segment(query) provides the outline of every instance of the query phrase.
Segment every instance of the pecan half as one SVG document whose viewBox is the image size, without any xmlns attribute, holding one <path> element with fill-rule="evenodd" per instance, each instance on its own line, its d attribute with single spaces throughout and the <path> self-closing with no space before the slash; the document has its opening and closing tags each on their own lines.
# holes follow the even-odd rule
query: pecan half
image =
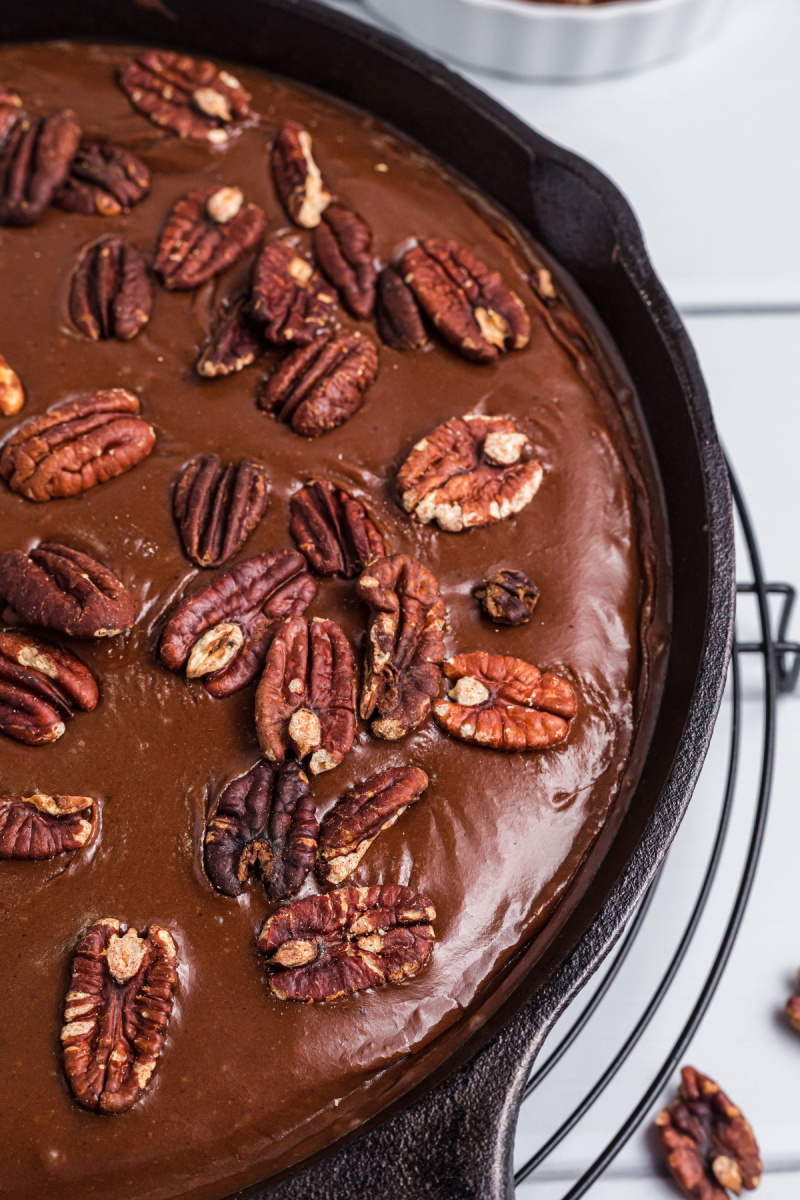
<svg viewBox="0 0 800 1200">
<path fill-rule="evenodd" d="M 396 822 L 408 806 L 420 798 L 429 783 L 427 774 L 418 767 L 385 769 L 349 791 L 325 816 L 320 830 L 317 870 L 322 879 L 331 884 L 338 885 L 354 871 L 376 837 Z"/>
<path fill-rule="evenodd" d="M 50 628 L 79 638 L 111 637 L 131 628 L 136 618 L 136 608 L 131 594 L 114 573 L 88 555 L 61 544 L 42 543 L 25 554 L 13 549 L 0 556 L 0 594 L 11 609 L 29 624 Z"/>
<path fill-rule="evenodd" d="M 250 871 L 262 877 L 268 899 L 279 900 L 297 892 L 314 865 L 319 827 L 315 814 L 315 806 L 305 773 L 296 763 L 284 763 L 279 768 L 260 762 L 225 788 L 218 799 L 214 816 L 209 820 L 204 846 L 206 872 L 213 885 L 226 896 L 239 896 Z"/>
<path fill-rule="evenodd" d="M 277 131 L 271 151 L 271 161 L 273 176 L 277 192 L 288 214 L 297 225 L 309 229 L 316 227 L 331 199 L 313 155 L 312 139 L 307 130 L 298 122 L 285 120 Z"/>
<path fill-rule="evenodd" d="M 69 303 L 70 316 L 77 329 L 92 341 L 114 337 L 120 340 L 129 340 L 136 336 L 149 321 L 152 309 L 153 295 L 145 261 L 139 251 L 128 245 L 119 236 L 109 235 L 92 243 L 82 252 L 72 278 Z"/>
<path fill-rule="evenodd" d="M 206 378 L 225 376 L 238 372 L 255 362 L 265 348 L 262 339 L 254 325 L 244 300 L 240 300 L 232 305 L 219 319 L 196 364 L 197 373 Z"/>
<path fill-rule="evenodd" d="M 317 573 L 324 576 L 339 575 L 349 578 L 358 574 L 373 558 L 383 556 L 386 552 L 383 538 L 363 504 L 343 490 L 323 481 L 315 481 L 300 489 L 290 499 L 291 524 L 290 533 Z"/>
<path fill-rule="evenodd" d="M 237 555 L 266 512 L 268 493 L 266 468 L 257 463 L 247 460 L 223 467 L 217 454 L 197 455 L 183 468 L 176 484 L 173 500 L 173 509 L 187 557 L 199 567 L 219 567 Z"/>
<path fill-rule="evenodd" d="M 272 343 L 306 346 L 316 339 L 325 325 L 329 324 L 335 312 L 336 297 L 307 260 L 300 256 L 289 241 L 276 241 L 265 246 L 256 261 L 253 272 L 251 311 L 253 319 L 263 326 L 263 335 Z"/>
<path fill-rule="evenodd" d="M 369 226 L 357 213 L 337 205 L 330 205 L 323 214 L 312 235 L 312 244 L 315 256 L 328 280 L 336 287 L 348 311 L 357 319 L 368 320 L 372 315 L 375 305 L 377 272 L 370 252 L 372 236 Z"/>
<path fill-rule="evenodd" d="M 61 1034 L 65 1073 L 77 1102 L 87 1109 L 110 1114 L 128 1111 L 146 1088 L 162 1051 L 177 984 L 177 950 L 169 931 L 154 923 L 141 934 L 108 917 L 93 923 L 81 938 L 75 951 Z"/>
<path fill-rule="evenodd" d="M 337 767 L 351 748 L 355 733 L 355 664 L 350 644 L 340 627 L 332 621 L 315 617 L 309 624 L 302 616 L 285 620 L 278 630 L 266 656 L 263 673 L 256 694 L 255 717 L 258 742 L 269 760 L 281 763 L 291 749 L 300 761 L 309 757 L 309 768 L 315 775 Z"/>
<path fill-rule="evenodd" d="M 576 696 L 569 683 L 555 674 L 541 672 L 534 666 L 518 658 L 485 652 L 475 652 L 453 656 L 444 663 L 444 675 L 453 684 L 447 698 L 434 704 L 433 711 L 437 724 L 450 735 L 463 741 L 498 750 L 519 751 L 550 748 L 564 741 L 577 710 Z"/>
<path fill-rule="evenodd" d="M 385 267 L 377 277 L 377 297 L 375 311 L 377 329 L 383 343 L 391 348 L 401 350 L 422 348 L 428 340 L 424 322 L 415 296 L 400 274 L 391 267 Z"/>
<path fill-rule="evenodd" d="M 542 463 L 530 458 L 531 448 L 527 438 L 510 418 L 466 414 L 463 418 L 454 418 L 439 426 L 414 446 L 398 473 L 398 488 L 404 509 L 424 525 L 435 521 L 443 531 L 457 532 L 505 519 L 521 511 L 534 498 L 543 477 Z"/>
<path fill-rule="evenodd" d="M 96 142 L 82 142 L 70 166 L 69 173 L 63 185 L 54 193 L 53 204 L 64 211 L 90 215 L 115 216 L 126 213 L 149 193 L 151 172 L 144 162 L 129 151 L 109 141 Z"/>
<path fill-rule="evenodd" d="M 241 189 L 227 187 L 219 188 L 214 185 L 192 191 L 177 201 L 167 219 L 157 249 L 153 269 L 169 290 L 190 290 L 198 287 L 232 265 L 259 241 L 264 227 L 264 215 L 260 207 L 252 203 L 244 204 Z"/>
<path fill-rule="evenodd" d="M 14 416 L 20 411 L 24 404 L 24 393 L 21 382 L 17 374 L 10 366 L 4 357 L 0 354 L 0 416 Z"/>
<path fill-rule="evenodd" d="M 86 844 L 94 829 L 95 801 L 87 797 L 35 794 L 29 797 L 15 796 L 0 796 L 0 860 L 12 859 L 30 861 L 49 859 L 66 852 L 78 849 Z"/>
<path fill-rule="evenodd" d="M 403 555 L 393 555 L 369 563 L 357 582 L 357 592 L 371 609 L 360 714 L 365 721 L 373 717 L 371 728 L 374 735 L 387 740 L 396 740 L 421 724 L 429 714 L 432 701 L 439 693 L 444 652 L 443 637 L 446 614 L 437 578 L 416 559 Z"/>
<path fill-rule="evenodd" d="M 65 732 L 65 721 L 73 715 L 74 705 L 90 712 L 99 702 L 99 689 L 90 671 L 70 653 L 18 630 L 0 630 L 0 732 L 19 741 L 33 745 L 41 745 L 57 740 Z"/>
<path fill-rule="evenodd" d="M 290 354 L 273 374 L 267 378 L 258 398 L 260 406 L 291 426 L 294 432 L 306 437 L 315 437 L 344 423 L 357 411 L 367 390 L 378 374 L 378 350 L 370 338 L 356 331 L 329 334 L 318 337 L 314 343 Z"/>
<path fill-rule="evenodd" d="M 655 1123 L 673 1177 L 684 1192 L 695 1200 L 727 1200 L 730 1191 L 739 1196 L 742 1189 L 753 1190 L 758 1186 L 763 1169 L 756 1140 L 749 1123 L 714 1081 L 688 1066 L 682 1069 L 680 1087 L 676 1100 L 656 1117 Z"/>
<path fill-rule="evenodd" d="M 5 442 L 0 459 L 0 473 L 12 490 L 30 500 L 39 502 L 73 496 L 128 471 L 150 454 L 155 443 L 155 431 L 140 415 L 140 402 L 137 396 L 120 388 L 82 393 L 24 422 Z"/>
<path fill-rule="evenodd" d="M 81 131 L 73 113 L 68 110 L 58 111 L 46 117 L 33 116 L 16 107 L 4 106 L 4 118 L 0 124 L 0 224 L 26 226 L 38 222 L 66 177 L 80 141 Z"/>
<path fill-rule="evenodd" d="M 502 352 L 526 347 L 530 337 L 530 319 L 520 297 L 505 285 L 499 273 L 491 270 L 468 250 L 456 242 L 439 239 L 425 239 L 403 254 L 401 269 L 405 281 L 412 289 L 420 305 L 441 335 L 459 350 L 463 357 L 479 363 L 493 362 Z"/>
<path fill-rule="evenodd" d="M 301 615 L 316 595 L 317 584 L 308 571 L 303 556 L 296 552 L 283 550 L 243 560 L 181 602 L 166 625 L 160 647 L 161 662 L 174 672 L 186 668 L 188 678 L 205 677 L 205 685 L 211 696 L 226 697 L 248 685 L 257 676 L 277 627 L 284 618 Z"/>
<path fill-rule="evenodd" d="M 487 615 L 497 624 L 512 626 L 522 625 L 530 621 L 539 598 L 539 590 L 525 572 L 509 569 L 502 569 L 486 579 L 473 590 L 473 594 L 480 602 Z"/>
<path fill-rule="evenodd" d="M 235 77 L 209 62 L 196 60 L 186 55 L 162 50 L 147 50 L 122 68 L 119 74 L 120 85 L 134 107 L 157 125 L 170 131 L 182 138 L 217 145 L 224 144 L 235 130 L 251 116 L 250 97 Z"/>
<path fill-rule="evenodd" d="M 435 909 L 425 896 L 405 886 L 388 884 L 370 887 L 344 887 L 323 895 L 309 896 L 280 909 L 264 923 L 256 947 L 267 956 L 267 965 L 275 971 L 270 980 L 271 992 L 280 999 L 322 1003 L 369 988 L 402 981 L 416 974 L 429 958 L 433 949 Z"/>
</svg>

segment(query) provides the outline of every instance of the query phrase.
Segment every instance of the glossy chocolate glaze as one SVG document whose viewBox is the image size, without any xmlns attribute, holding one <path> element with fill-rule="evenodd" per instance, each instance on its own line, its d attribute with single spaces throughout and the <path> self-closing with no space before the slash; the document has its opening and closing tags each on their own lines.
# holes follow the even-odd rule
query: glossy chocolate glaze
<svg viewBox="0 0 800 1200">
<path fill-rule="evenodd" d="M 365 116 L 251 71 L 238 71 L 263 119 L 222 153 L 179 142 L 134 113 L 112 79 L 125 50 L 60 45 L 2 49 L 0 79 L 38 110 L 72 106 L 88 136 L 107 136 L 141 154 L 154 172 L 152 194 L 126 218 L 87 218 L 50 210 L 37 227 L 0 230 L 0 349 L 25 382 L 27 418 L 74 392 L 117 385 L 135 390 L 159 436 L 154 454 L 130 473 L 74 499 L 37 505 L 0 490 L 0 551 L 54 539 L 91 553 L 119 573 L 139 603 L 133 634 L 96 644 L 70 644 L 102 681 L 98 710 L 74 717 L 58 744 L 34 749 L 0 738 L 0 788 L 95 795 L 103 804 L 98 834 L 84 851 L 51 862 L 0 864 L 0 1081 L 0 1195 L 31 1199 L 215 1197 L 287 1167 L 373 1112 L 385 1080 L 457 1020 L 552 913 L 619 798 L 639 714 L 646 699 L 654 558 L 648 502 L 623 420 L 588 348 L 576 356 L 535 308 L 527 277 L 537 251 L 417 150 Z M 429 790 L 367 853 L 351 882 L 398 881 L 428 893 L 438 912 L 431 964 L 409 982 L 316 1008 L 281 1002 L 269 995 L 253 936 L 269 907 L 257 883 L 236 901 L 216 895 L 202 872 L 200 848 L 207 806 L 222 786 L 257 760 L 252 688 L 222 702 L 160 666 L 155 652 L 163 620 L 179 596 L 210 576 L 185 561 L 171 513 L 171 486 L 190 456 L 212 450 L 228 461 L 251 456 L 266 464 L 271 482 L 267 515 L 239 557 L 290 545 L 288 497 L 312 476 L 332 479 L 366 501 L 394 550 L 417 555 L 438 575 L 449 613 L 448 652 L 481 648 L 513 654 L 568 676 L 578 691 L 580 711 L 566 746 L 549 753 L 509 756 L 451 741 L 430 723 L 398 744 L 375 741 L 362 724 L 344 764 L 313 782 L 320 817 L 349 786 L 388 764 L 418 764 L 431 776 Z M 532 344 L 489 367 L 470 365 L 437 340 L 416 354 L 381 350 L 380 376 L 351 422 L 310 443 L 256 408 L 255 388 L 276 355 L 228 379 L 200 380 L 193 367 L 218 302 L 246 278 L 247 263 L 193 294 L 157 292 L 152 321 L 136 341 L 88 343 L 68 324 L 66 302 L 70 274 L 81 247 L 99 235 L 118 231 L 151 258 L 157 233 L 175 198 L 205 183 L 237 184 L 265 210 L 270 232 L 288 225 L 270 181 L 265 150 L 276 120 L 295 117 L 313 130 L 317 159 L 334 194 L 368 218 L 382 262 L 410 235 L 455 237 L 503 274 L 532 311 Z M 180 988 L 164 1052 L 145 1098 L 125 1115 L 111 1119 L 82 1111 L 72 1100 L 62 1074 L 58 1034 L 71 951 L 89 921 L 113 915 L 141 929 L 154 920 L 169 927 L 180 949 Z M 396 504 L 393 474 L 412 444 L 439 422 L 470 411 L 514 414 L 547 468 L 540 493 L 516 519 L 456 536 L 411 524 Z M 496 628 L 482 615 L 470 589 L 503 565 L 528 571 L 542 592 L 532 623 L 519 629 Z M 362 648 L 367 615 L 347 581 L 325 579 L 308 614 L 335 618 Z"/>
</svg>

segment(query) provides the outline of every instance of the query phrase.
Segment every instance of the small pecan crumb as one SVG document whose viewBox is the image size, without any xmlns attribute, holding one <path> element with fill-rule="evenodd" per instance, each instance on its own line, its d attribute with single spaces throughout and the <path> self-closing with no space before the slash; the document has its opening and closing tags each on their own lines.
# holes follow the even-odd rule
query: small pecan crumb
<svg viewBox="0 0 800 1200">
<path fill-rule="evenodd" d="M 261 328 L 266 340 L 278 345 L 306 346 L 316 339 L 335 314 L 336 297 L 307 260 L 300 255 L 292 242 L 284 239 L 268 243 L 260 253 L 253 270 L 251 317 Z"/>
<path fill-rule="evenodd" d="M 323 481 L 315 481 L 302 488 L 290 498 L 291 519 L 290 532 L 298 547 L 306 556 L 317 573 L 324 576 L 341 575 L 347 578 L 355 577 L 373 558 L 383 556 L 386 552 L 383 538 L 363 504 L 343 490 Z"/>
<path fill-rule="evenodd" d="M 539 598 L 539 590 L 526 573 L 520 570 L 502 569 L 486 579 L 472 591 L 474 595 L 481 602 L 482 608 L 495 623 L 503 625 L 516 626 L 529 622 Z"/>
<path fill-rule="evenodd" d="M 420 308 L 412 290 L 405 282 L 400 274 L 391 267 L 385 267 L 379 274 L 377 283 L 376 320 L 378 332 L 384 344 L 391 348 L 401 350 L 420 349 L 427 343 L 428 339 Z"/>
<path fill-rule="evenodd" d="M 72 277 L 69 303 L 70 315 L 75 326 L 86 338 L 95 341 L 112 337 L 128 341 L 138 335 L 150 319 L 154 299 L 143 256 L 117 236 L 109 235 L 90 244 L 82 253 Z"/>
<path fill-rule="evenodd" d="M 264 349 L 264 344 L 248 310 L 245 299 L 235 302 L 219 319 L 196 364 L 196 372 L 204 378 L 224 376 L 241 371 L 255 362 Z"/>
<path fill-rule="evenodd" d="M 274 973 L 270 980 L 271 992 L 278 998 L 310 1003 L 323 1003 L 373 987 L 410 978 L 427 962 L 433 950 L 435 910 L 428 898 L 406 886 L 387 884 L 368 888 L 344 887 L 324 895 L 310 896 L 287 905 L 265 921 L 256 944 Z"/>
<path fill-rule="evenodd" d="M 356 331 L 322 335 L 311 344 L 293 352 L 266 381 L 259 394 L 259 405 L 291 426 L 294 432 L 309 438 L 318 436 L 343 424 L 358 410 L 365 394 L 378 375 L 378 355 L 376 346 L 370 338 Z"/>
<path fill-rule="evenodd" d="M 120 70 L 119 82 L 133 106 L 155 124 L 172 132 L 183 138 L 215 145 L 225 144 L 233 132 L 251 116 L 250 97 L 235 77 L 209 62 L 196 60 L 186 55 L 162 50 L 146 50 Z"/>
<path fill-rule="evenodd" d="M 129 151 L 109 141 L 82 142 L 71 164 L 68 177 L 53 197 L 53 204 L 62 210 L 87 215 L 115 216 L 129 212 L 131 208 L 145 198 L 150 188 L 150 170 L 143 161 Z"/>
<path fill-rule="evenodd" d="M 322 214 L 332 200 L 313 156 L 312 139 L 307 130 L 298 122 L 285 120 L 277 131 L 271 153 L 272 172 L 277 192 L 292 220 L 301 227 L 311 229 L 319 225 Z"/>
<path fill-rule="evenodd" d="M 0 859 L 13 859 L 31 861 L 49 859 L 85 846 L 94 829 L 95 801 L 87 797 L 35 794 L 29 797 L 15 796 L 0 796 Z"/>
<path fill-rule="evenodd" d="M 177 201 L 167 219 L 156 252 L 154 270 L 169 290 L 190 290 L 198 287 L 232 265 L 259 241 L 264 227 L 264 214 L 257 204 L 237 204 L 230 194 L 239 193 L 238 189 L 218 188 L 213 185 L 192 191 Z"/>
<path fill-rule="evenodd" d="M 372 237 L 370 228 L 358 214 L 338 205 L 330 205 L 323 214 L 312 235 L 312 244 L 316 258 L 329 281 L 336 287 L 348 311 L 357 319 L 368 320 L 372 315 L 375 304 L 376 284 L 376 269 L 370 252 Z"/>
<path fill-rule="evenodd" d="M 24 392 L 20 379 L 16 373 L 10 366 L 4 357 L 0 354 L 0 416 L 14 416 L 20 411 L 24 404 Z"/>
<path fill-rule="evenodd" d="M 173 508 L 187 557 L 199 567 L 217 567 L 225 564 L 239 552 L 264 515 L 267 506 L 268 490 L 266 469 L 260 464 L 247 460 L 223 467 L 217 454 L 197 455 L 183 468 L 175 486 Z"/>
<path fill-rule="evenodd" d="M 131 594 L 112 571 L 89 556 L 64 545 L 53 543 L 41 543 L 26 554 L 15 549 L 0 555 L 0 595 L 17 615 L 30 624 L 49 628 L 80 638 L 111 637 L 131 628 L 136 618 L 136 608 Z"/>
<path fill-rule="evenodd" d="M 59 111 L 44 117 L 30 115 L 17 106 L 5 104 L 0 115 L 0 225 L 28 226 L 38 222 L 66 178 L 80 141 L 81 131 L 73 113 L 68 110 Z"/>
<path fill-rule="evenodd" d="M 742 1189 L 753 1190 L 758 1187 L 763 1169 L 756 1140 L 749 1123 L 714 1081 L 688 1066 L 682 1069 L 680 1087 L 676 1100 L 656 1117 L 655 1123 L 673 1177 L 685 1193 L 696 1200 L 726 1200 L 730 1191 L 739 1196 Z"/>
<path fill-rule="evenodd" d="M 320 877 L 328 883 L 338 885 L 353 872 L 377 836 L 396 822 L 409 805 L 417 801 L 428 786 L 428 775 L 417 767 L 392 767 L 379 772 L 363 783 L 351 789 L 325 816 L 320 830 L 317 871 Z"/>
<path fill-rule="evenodd" d="M 99 688 L 89 669 L 70 653 L 18 630 L 0 630 L 0 731 L 13 739 L 32 745 L 43 745 L 59 739 L 65 731 L 65 722 L 73 716 L 75 706 L 90 712 L 99 702 Z"/>
</svg>

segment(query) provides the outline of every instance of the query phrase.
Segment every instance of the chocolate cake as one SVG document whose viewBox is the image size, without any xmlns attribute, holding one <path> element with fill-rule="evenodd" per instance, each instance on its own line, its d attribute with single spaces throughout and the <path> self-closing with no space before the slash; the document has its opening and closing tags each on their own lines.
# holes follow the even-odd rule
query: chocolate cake
<svg viewBox="0 0 800 1200">
<path fill-rule="evenodd" d="M 508 220 L 422 151 L 368 116 L 276 78 L 163 51 L 61 43 L 0 49 L 0 244 L 3 276 L 0 390 L 0 879 L 2 1187 L 17 1198 L 216 1198 L 287 1169 L 372 1117 L 449 1032 L 481 1022 L 481 1006 L 525 948 L 542 940 L 588 875 L 633 792 L 639 760 L 633 742 L 656 705 L 665 638 L 666 557 L 657 490 L 632 392 L 604 332 L 566 275 Z"/>
</svg>

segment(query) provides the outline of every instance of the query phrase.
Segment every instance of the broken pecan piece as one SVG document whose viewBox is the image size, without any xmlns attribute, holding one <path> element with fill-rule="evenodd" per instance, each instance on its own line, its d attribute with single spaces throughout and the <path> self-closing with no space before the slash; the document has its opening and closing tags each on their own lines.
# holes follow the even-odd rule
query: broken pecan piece
<svg viewBox="0 0 800 1200">
<path fill-rule="evenodd" d="M 371 887 L 347 887 L 298 900 L 274 913 L 263 925 L 256 946 L 267 958 L 267 965 L 275 971 L 270 980 L 270 989 L 277 998 L 310 1003 L 323 1003 L 373 987 L 410 978 L 427 962 L 433 950 L 435 910 L 429 899 L 405 885 L 388 884 Z"/>
<path fill-rule="evenodd" d="M 444 652 L 443 637 L 446 613 L 436 577 L 416 559 L 403 555 L 396 555 L 378 559 L 369 564 L 357 581 L 357 592 L 371 610 L 360 711 L 363 720 L 373 718 L 371 728 L 374 735 L 387 740 L 396 740 L 421 724 L 429 714 L 432 701 L 439 693 Z"/>
<path fill-rule="evenodd" d="M 20 411 L 24 404 L 24 394 L 21 382 L 17 374 L 10 366 L 4 357 L 0 354 L 0 416 L 14 416 Z"/>
<path fill-rule="evenodd" d="M 81 393 L 26 421 L 5 441 L 0 459 L 0 473 L 12 490 L 30 500 L 38 502 L 73 496 L 128 471 L 150 454 L 155 443 L 155 431 L 140 415 L 140 402 L 137 396 L 120 388 Z"/>
<path fill-rule="evenodd" d="M 129 151 L 109 141 L 82 142 L 70 166 L 69 175 L 53 197 L 53 204 L 64 211 L 90 215 L 114 216 L 126 213 L 149 193 L 151 173 L 144 162 Z"/>
<path fill-rule="evenodd" d="M 266 379 L 259 395 L 260 406 L 291 426 L 294 432 L 306 437 L 315 437 L 344 423 L 357 411 L 367 390 L 378 374 L 378 351 L 371 339 L 356 331 L 327 334 L 317 338 L 315 342 L 290 354 L 275 372 Z"/>
<path fill-rule="evenodd" d="M 264 215 L 260 207 L 252 203 L 244 204 L 241 189 L 232 187 L 217 187 L 213 185 L 192 191 L 177 201 L 167 219 L 157 249 L 153 269 L 169 290 L 190 290 L 196 288 L 229 267 L 258 242 L 264 228 Z"/>
<path fill-rule="evenodd" d="M 66 177 L 80 141 L 81 131 L 73 113 L 68 110 L 59 111 L 45 117 L 33 116 L 14 106 L 5 105 L 3 109 L 3 119 L 0 123 L 0 225 L 28 226 L 38 222 Z"/>
<path fill-rule="evenodd" d="M 269 761 L 282 763 L 290 749 L 300 761 L 310 756 L 309 768 L 315 775 L 337 767 L 351 748 L 355 733 L 355 664 L 350 644 L 340 627 L 331 620 L 315 618 L 309 623 L 302 617 L 294 617 L 285 621 L 278 630 L 269 648 L 256 694 L 255 715 L 258 742 Z"/>
<path fill-rule="evenodd" d="M 240 300 L 232 305 L 219 319 L 196 364 L 197 373 L 206 378 L 225 376 L 242 370 L 256 361 L 264 348 L 263 341 L 251 318 L 244 300 Z"/>
<path fill-rule="evenodd" d="M 160 647 L 161 662 L 174 672 L 186 668 L 188 678 L 205 677 L 205 685 L 211 696 L 226 697 L 248 685 L 258 675 L 275 631 L 284 618 L 301 615 L 316 595 L 317 584 L 308 571 L 303 556 L 297 552 L 284 550 L 243 560 L 181 602 L 166 625 Z"/>
<path fill-rule="evenodd" d="M 422 316 L 414 294 L 398 272 L 391 267 L 385 267 L 377 277 L 377 296 L 375 312 L 378 332 L 384 344 L 391 348 L 401 350 L 422 348 L 428 340 Z"/>
<path fill-rule="evenodd" d="M 332 319 L 336 305 L 336 297 L 307 260 L 299 255 L 293 245 L 287 241 L 276 241 L 266 245 L 256 261 L 253 272 L 251 312 L 253 319 L 262 326 L 264 337 L 276 344 L 309 345 Z"/>
<path fill-rule="evenodd" d="M 445 531 L 458 532 L 502 520 L 521 511 L 534 498 L 543 477 L 543 468 L 538 460 L 529 458 L 531 448 L 527 438 L 510 418 L 466 414 L 463 418 L 454 418 L 439 426 L 414 446 L 398 473 L 398 488 L 404 509 L 424 525 L 434 521 Z"/>
<path fill-rule="evenodd" d="M 217 454 L 197 455 L 182 470 L 175 487 L 173 509 L 187 557 L 199 567 L 219 567 L 237 555 L 266 512 L 268 491 L 266 468 L 257 463 L 247 460 L 223 467 Z"/>
<path fill-rule="evenodd" d="M 396 768 L 385 769 L 352 789 L 326 814 L 320 830 L 317 872 L 327 883 L 338 885 L 354 871 L 376 837 L 395 823 L 409 805 L 419 799 L 428 785 L 428 775 L 420 769 L 414 767 Z"/>
<path fill-rule="evenodd" d="M 386 552 L 383 538 L 363 504 L 343 490 L 323 481 L 317 481 L 308 484 L 293 495 L 290 501 L 291 522 L 290 533 L 317 573 L 324 576 L 339 575 L 349 578 L 358 574 L 373 558 L 383 556 Z"/>
<path fill-rule="evenodd" d="M 323 212 L 331 202 L 331 197 L 323 182 L 321 174 L 313 156 L 312 139 L 307 130 L 298 122 L 285 120 L 277 131 L 271 151 L 271 164 L 276 190 L 290 217 L 299 226 L 308 229 L 318 226 Z"/>
<path fill-rule="evenodd" d="M 438 725 L 450 735 L 463 741 L 499 750 L 520 751 L 549 748 L 564 741 L 577 708 L 574 691 L 567 681 L 552 673 L 542 673 L 534 666 L 518 658 L 485 652 L 456 655 L 444 662 L 444 674 L 452 684 L 447 698 L 434 704 L 433 713 Z"/>
<path fill-rule="evenodd" d="M 756 1140 L 749 1123 L 714 1081 L 689 1066 L 682 1068 L 680 1088 L 676 1100 L 656 1117 L 655 1123 L 673 1178 L 685 1193 L 696 1200 L 727 1200 L 730 1191 L 739 1196 L 742 1189 L 753 1190 L 758 1186 L 763 1169 Z"/>
<path fill-rule="evenodd" d="M 69 303 L 70 316 L 76 328 L 92 341 L 114 337 L 122 341 L 134 338 L 149 321 L 152 309 L 153 295 L 145 261 L 139 251 L 128 245 L 119 236 L 109 235 L 92 243 L 82 252 L 72 278 Z"/>
<path fill-rule="evenodd" d="M 357 319 L 368 320 L 372 315 L 375 306 L 376 284 L 376 269 L 370 252 L 372 236 L 369 226 L 357 213 L 337 205 L 330 205 L 323 214 L 312 235 L 312 244 L 315 256 L 328 280 L 336 287 L 348 311 Z"/>
<path fill-rule="evenodd" d="M 29 797 L 15 796 L 0 796 L 0 860 L 12 859 L 30 861 L 49 859 L 66 852 L 73 851 L 85 845 L 94 829 L 95 801 L 87 797 L 35 794 Z"/>
<path fill-rule="evenodd" d="M 75 951 L 61 1034 L 65 1073 L 77 1102 L 89 1110 L 112 1114 L 129 1110 L 146 1088 L 162 1051 L 177 984 L 177 953 L 173 938 L 165 928 L 154 923 L 141 934 L 108 917 L 93 923 L 81 938 Z"/>
<path fill-rule="evenodd" d="M 414 293 L 420 305 L 441 335 L 459 350 L 463 357 L 479 363 L 493 362 L 502 352 L 526 347 L 530 336 L 530 319 L 520 297 L 505 285 L 500 275 L 456 242 L 439 239 L 424 239 L 402 255 L 401 274 Z"/>
<path fill-rule="evenodd" d="M 91 712 L 100 700 L 98 686 L 90 671 L 70 653 L 18 630 L 0 630 L 0 732 L 19 741 L 32 745 L 42 745 L 56 740 L 65 732 L 65 721 L 73 715 L 73 705 Z"/>
<path fill-rule="evenodd" d="M 78 638 L 111 637 L 131 628 L 136 618 L 136 608 L 131 594 L 113 572 L 89 556 L 64 545 L 52 543 L 42 543 L 26 553 L 13 549 L 0 556 L 0 595 L 12 610 L 28 623 L 56 630 Z"/>
<path fill-rule="evenodd" d="M 218 799 L 214 816 L 209 820 L 204 845 L 206 871 L 213 885 L 226 896 L 239 896 L 250 871 L 261 876 L 269 900 L 279 900 L 297 892 L 314 865 L 319 827 L 315 814 L 315 805 L 305 773 L 297 763 L 284 763 L 279 768 L 261 761 L 225 788 Z"/>
<path fill-rule="evenodd" d="M 513 626 L 521 625 L 530 621 L 539 598 L 539 590 L 525 572 L 509 569 L 501 569 L 494 575 L 489 577 L 473 590 L 474 596 L 478 599 L 487 615 L 497 624 Z"/>
<path fill-rule="evenodd" d="M 145 51 L 120 70 L 119 78 L 120 85 L 134 107 L 157 125 L 170 131 L 182 138 L 217 145 L 226 143 L 234 130 L 251 116 L 250 97 L 235 77 L 209 62 L 196 60 L 184 54 L 154 49 Z"/>
</svg>

